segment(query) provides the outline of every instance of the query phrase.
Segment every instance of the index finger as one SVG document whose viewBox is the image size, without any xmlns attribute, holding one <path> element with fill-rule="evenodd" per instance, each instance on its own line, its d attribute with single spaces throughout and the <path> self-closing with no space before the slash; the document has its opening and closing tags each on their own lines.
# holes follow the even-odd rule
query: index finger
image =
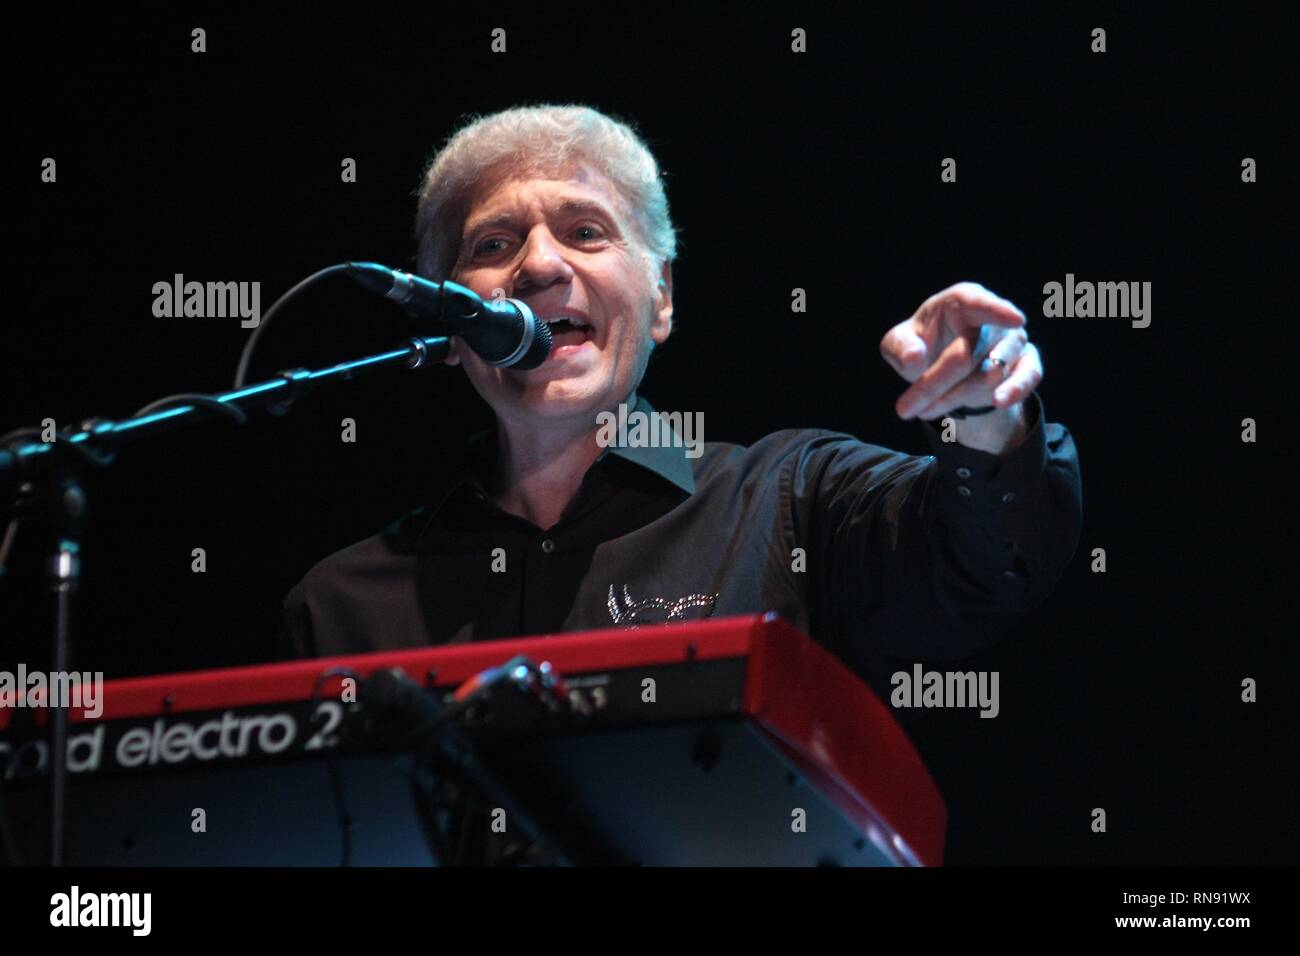
<svg viewBox="0 0 1300 956">
<path fill-rule="evenodd" d="M 923 303 L 918 313 L 931 311 L 942 313 L 945 305 L 957 304 L 957 313 L 967 325 L 978 325 L 991 324 L 1006 328 L 1014 328 L 1023 326 L 1028 323 L 1025 314 L 1010 301 L 973 282 L 960 282 L 933 295 Z"/>
</svg>

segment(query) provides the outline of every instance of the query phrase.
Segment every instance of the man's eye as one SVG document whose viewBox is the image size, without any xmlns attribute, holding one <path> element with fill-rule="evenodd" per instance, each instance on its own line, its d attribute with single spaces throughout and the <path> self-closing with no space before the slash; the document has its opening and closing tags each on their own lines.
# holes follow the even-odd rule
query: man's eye
<svg viewBox="0 0 1300 956">
<path fill-rule="evenodd" d="M 599 226 L 592 224 L 583 224 L 574 229 L 574 236 L 580 241 L 590 241 L 602 238 L 603 232 Z"/>
<path fill-rule="evenodd" d="M 500 252 L 504 247 L 505 240 L 499 237 L 482 240 L 475 248 L 475 255 L 490 255 Z M 500 243 L 503 245 L 496 247 L 492 246 L 493 243 Z"/>
</svg>

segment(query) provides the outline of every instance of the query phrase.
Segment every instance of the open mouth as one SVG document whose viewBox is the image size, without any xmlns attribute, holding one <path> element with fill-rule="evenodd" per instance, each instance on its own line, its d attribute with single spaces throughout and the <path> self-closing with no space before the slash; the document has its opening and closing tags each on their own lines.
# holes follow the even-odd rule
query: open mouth
<svg viewBox="0 0 1300 956">
<path fill-rule="evenodd" d="M 579 346 L 592 338 L 594 331 L 590 324 L 580 318 L 569 316 L 545 320 L 552 334 L 553 352 L 568 346 Z"/>
</svg>

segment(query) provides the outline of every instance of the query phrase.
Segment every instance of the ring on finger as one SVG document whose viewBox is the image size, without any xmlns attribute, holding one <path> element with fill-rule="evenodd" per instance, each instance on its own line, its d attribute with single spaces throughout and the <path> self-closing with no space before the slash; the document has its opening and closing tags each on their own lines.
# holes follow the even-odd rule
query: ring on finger
<svg viewBox="0 0 1300 956">
<path fill-rule="evenodd" d="M 986 373 L 996 366 L 1000 369 L 1000 380 L 1006 380 L 1010 375 L 1012 368 L 1023 353 L 1026 346 L 1026 341 L 1023 336 L 1013 334 L 1002 337 L 990 350 L 985 359 L 987 366 L 981 366 L 982 370 Z"/>
</svg>

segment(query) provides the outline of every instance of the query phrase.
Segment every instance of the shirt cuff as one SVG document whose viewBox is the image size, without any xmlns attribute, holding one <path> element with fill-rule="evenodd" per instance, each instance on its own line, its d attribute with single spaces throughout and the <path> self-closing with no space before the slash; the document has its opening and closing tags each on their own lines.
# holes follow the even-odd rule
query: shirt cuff
<svg viewBox="0 0 1300 956">
<path fill-rule="evenodd" d="M 1045 412 L 1042 401 L 1035 391 L 1024 401 L 1027 433 L 1024 441 L 1006 457 L 942 440 L 940 430 L 928 422 L 922 422 L 924 432 L 938 465 L 937 474 L 940 492 L 949 503 L 963 504 L 977 511 L 1000 510 L 1014 514 L 1017 504 L 1027 504 L 1026 498 L 1042 482 L 1048 455 L 1045 433 Z"/>
</svg>

